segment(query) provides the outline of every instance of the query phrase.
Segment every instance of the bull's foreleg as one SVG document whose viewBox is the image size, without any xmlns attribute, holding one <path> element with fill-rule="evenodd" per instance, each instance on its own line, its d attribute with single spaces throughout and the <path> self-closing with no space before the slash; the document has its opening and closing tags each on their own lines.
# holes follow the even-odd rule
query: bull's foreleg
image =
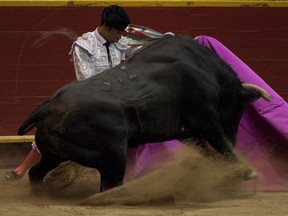
<svg viewBox="0 0 288 216">
<path fill-rule="evenodd" d="M 241 172 L 240 177 L 244 180 L 248 180 L 257 178 L 257 173 L 243 164 L 238 156 L 234 153 L 233 146 L 225 135 L 224 130 L 218 125 L 211 121 L 208 127 L 206 126 L 203 130 L 203 134 L 210 145 L 221 154 L 224 158 L 226 161 L 235 163 L 235 166 L 238 162 L 238 165 L 241 164 L 243 165 L 243 169 Z"/>
<path fill-rule="evenodd" d="M 194 107 L 193 108 L 190 115 L 185 116 L 187 125 L 191 126 L 190 130 L 197 134 L 198 133 L 201 138 L 206 140 L 214 149 L 222 155 L 228 160 L 234 161 L 238 161 L 237 157 L 233 151 L 233 147 L 228 138 L 225 134 L 224 130 L 219 119 L 218 113 L 215 111 L 214 106 L 206 104 L 202 106 Z"/>
<path fill-rule="evenodd" d="M 238 162 L 239 160 L 233 150 L 233 146 L 228 139 L 225 134 L 224 131 L 220 125 L 221 124 L 216 124 L 215 122 L 211 121 L 212 122 L 208 122 L 206 126 L 203 126 L 203 130 L 202 131 L 203 135 L 209 144 L 227 160 L 233 162 Z"/>
</svg>

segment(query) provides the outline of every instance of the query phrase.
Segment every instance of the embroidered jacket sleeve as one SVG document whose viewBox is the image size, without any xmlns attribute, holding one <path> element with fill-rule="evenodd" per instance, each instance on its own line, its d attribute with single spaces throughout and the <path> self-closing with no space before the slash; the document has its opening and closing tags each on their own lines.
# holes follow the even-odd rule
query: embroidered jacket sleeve
<svg viewBox="0 0 288 216">
<path fill-rule="evenodd" d="M 98 48 L 99 43 L 96 37 L 95 36 L 94 32 L 89 32 L 85 33 L 81 36 L 77 38 L 77 39 L 72 45 L 70 53 L 72 55 L 72 59 L 74 63 L 74 65 L 77 81 L 87 79 L 97 74 L 99 71 L 99 68 L 96 68 L 98 64 L 96 64 L 95 56 L 99 55 L 98 54 Z M 104 70 L 104 67 L 103 70 L 101 68 L 100 72 Z"/>
<path fill-rule="evenodd" d="M 72 56 L 75 70 L 77 80 L 84 80 L 89 78 L 95 75 L 96 68 L 94 63 L 90 61 L 91 57 L 91 55 L 85 50 L 76 44 L 75 43 L 73 50 Z"/>
<path fill-rule="evenodd" d="M 121 37 L 121 39 L 116 43 L 115 44 L 116 48 L 121 51 L 122 55 L 121 56 L 121 60 L 122 62 L 126 60 L 128 57 L 132 56 L 133 53 L 137 50 L 143 46 L 135 46 L 134 44 L 138 43 L 138 42 L 130 38 L 126 37 Z"/>
</svg>

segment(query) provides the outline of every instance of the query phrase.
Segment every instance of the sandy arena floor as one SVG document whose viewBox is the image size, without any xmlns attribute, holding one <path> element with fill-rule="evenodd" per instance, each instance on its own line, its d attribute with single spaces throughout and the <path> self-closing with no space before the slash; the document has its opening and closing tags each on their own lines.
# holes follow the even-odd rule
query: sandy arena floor
<svg viewBox="0 0 288 216">
<path fill-rule="evenodd" d="M 180 160 L 142 178 L 132 181 L 121 187 L 102 193 L 98 193 L 99 182 L 98 173 L 93 170 L 82 168 L 72 169 L 68 172 L 59 168 L 57 171 L 63 173 L 62 177 L 51 178 L 46 181 L 46 186 L 57 197 L 45 195 L 37 196 L 30 191 L 30 185 L 27 176 L 16 182 L 6 182 L 4 177 L 0 178 L 0 216 L 18 215 L 25 216 L 67 216 L 75 215 L 128 216 L 149 216 L 176 216 L 180 215 L 215 216 L 223 216 L 227 215 L 240 216 L 262 216 L 271 215 L 284 216 L 288 215 L 288 191 L 267 192 L 255 191 L 250 187 L 251 190 L 235 190 L 235 184 L 240 184 L 235 175 L 242 168 L 226 165 L 219 168 L 219 164 L 206 160 L 197 155 L 187 161 L 184 157 Z M 1 169 L 0 174 L 2 177 L 7 170 Z"/>
</svg>

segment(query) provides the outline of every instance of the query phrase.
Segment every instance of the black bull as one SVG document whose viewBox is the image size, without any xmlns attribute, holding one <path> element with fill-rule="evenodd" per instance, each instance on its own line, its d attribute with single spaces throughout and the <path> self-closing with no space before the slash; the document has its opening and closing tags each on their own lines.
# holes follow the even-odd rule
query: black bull
<svg viewBox="0 0 288 216">
<path fill-rule="evenodd" d="M 37 145 L 42 154 L 42 158 L 40 162 L 30 169 L 29 174 L 31 183 L 40 183 L 48 172 L 66 160 L 70 160 L 83 165 L 98 169 L 101 175 L 101 191 L 105 190 L 122 184 L 125 171 L 127 148 L 134 147 L 149 142 L 155 142 L 192 137 L 199 139 L 204 139 L 214 148 L 228 159 L 237 162 L 237 157 L 233 152 L 239 122 L 246 106 L 264 94 L 256 88 L 245 88 L 232 69 L 211 51 L 190 38 L 177 36 L 175 37 L 165 37 L 144 47 L 122 64 L 84 81 L 70 83 L 60 89 L 47 101 L 35 109 L 30 116 L 19 129 L 18 135 L 23 135 L 34 127 L 38 128 L 35 135 Z"/>
</svg>

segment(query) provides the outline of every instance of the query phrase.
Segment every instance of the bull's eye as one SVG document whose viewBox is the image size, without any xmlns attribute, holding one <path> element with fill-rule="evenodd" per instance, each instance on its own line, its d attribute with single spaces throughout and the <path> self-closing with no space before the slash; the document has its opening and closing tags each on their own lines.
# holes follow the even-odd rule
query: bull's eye
<svg viewBox="0 0 288 216">
<path fill-rule="evenodd" d="M 188 131 L 188 129 L 186 129 L 183 125 L 180 130 L 183 132 L 186 131 Z"/>
</svg>

